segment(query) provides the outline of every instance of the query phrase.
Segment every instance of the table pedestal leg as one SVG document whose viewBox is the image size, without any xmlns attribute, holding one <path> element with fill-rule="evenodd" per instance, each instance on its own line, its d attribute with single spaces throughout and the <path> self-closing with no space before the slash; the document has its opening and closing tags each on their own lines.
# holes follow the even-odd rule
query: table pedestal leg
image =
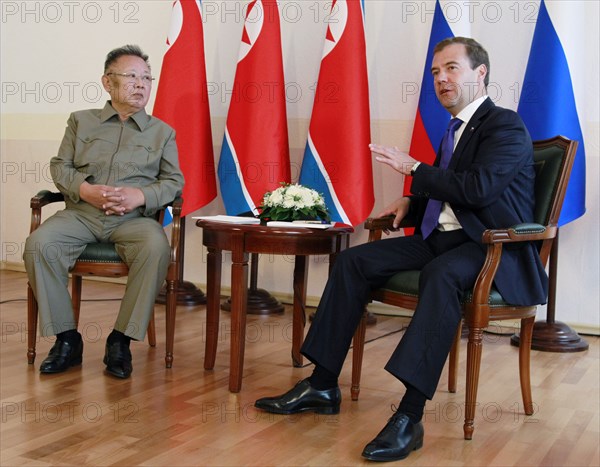
<svg viewBox="0 0 600 467">
<path fill-rule="evenodd" d="M 222 252 L 209 247 L 207 259 L 207 298 L 206 311 L 207 315 L 206 322 L 206 333 L 204 369 L 213 370 L 215 362 L 218 338 L 219 324 L 219 310 L 221 279 Z"/>
<path fill-rule="evenodd" d="M 271 293 L 264 289 L 257 287 L 258 267 L 258 259 L 259 255 L 256 253 L 251 253 L 250 287 L 248 291 L 247 306 L 247 314 L 262 315 L 280 314 L 284 312 L 285 308 Z M 231 311 L 231 297 L 221 304 L 221 309 L 225 311 Z"/>
<path fill-rule="evenodd" d="M 293 281 L 293 321 L 292 350 L 292 358 L 294 367 L 301 367 L 303 363 L 303 358 L 300 352 L 300 349 L 304 339 L 304 330 L 306 322 L 305 306 L 307 290 L 307 256 L 295 256 L 295 263 Z"/>
<path fill-rule="evenodd" d="M 232 258 L 231 281 L 232 286 L 231 305 L 231 339 L 229 391 L 236 393 L 241 389 L 244 362 L 246 319 L 247 293 L 248 273 L 248 254 L 243 251 L 233 251 Z M 234 239 L 234 244 L 243 242 L 236 242 Z"/>
</svg>

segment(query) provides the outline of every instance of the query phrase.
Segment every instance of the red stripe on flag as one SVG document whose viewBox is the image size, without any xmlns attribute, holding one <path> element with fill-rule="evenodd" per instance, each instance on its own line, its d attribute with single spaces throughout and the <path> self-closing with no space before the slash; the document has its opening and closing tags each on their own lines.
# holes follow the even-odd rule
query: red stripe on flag
<svg viewBox="0 0 600 467">
<path fill-rule="evenodd" d="M 337 196 L 352 225 L 357 225 L 364 221 L 371 212 L 374 204 L 374 197 L 371 153 L 368 146 L 371 141 L 369 98 L 366 58 L 366 49 L 362 9 L 359 1 L 347 1 L 347 21 L 341 37 L 334 37 L 335 29 L 328 29 L 327 39 L 337 43 L 333 48 L 322 60 L 310 126 L 310 134 L 316 149 L 322 161 Z"/>
<path fill-rule="evenodd" d="M 176 1 L 173 5 L 173 21 L 182 18 L 181 30 L 176 38 L 170 38 L 172 43 L 164 56 L 153 114 L 170 125 L 175 129 L 180 165 L 185 178 L 183 193 L 184 203 L 182 212 L 184 216 L 206 205 L 216 197 L 217 193 L 209 106 L 207 88 L 202 19 L 197 1 Z"/>
<path fill-rule="evenodd" d="M 251 49 L 237 65 L 227 122 L 227 128 L 239 162 L 244 185 L 256 206 L 261 205 L 264 193 L 279 187 L 281 182 L 291 182 L 285 94 L 285 86 L 282 57 L 279 11 L 275 0 L 262 0 L 262 27 Z"/>
</svg>

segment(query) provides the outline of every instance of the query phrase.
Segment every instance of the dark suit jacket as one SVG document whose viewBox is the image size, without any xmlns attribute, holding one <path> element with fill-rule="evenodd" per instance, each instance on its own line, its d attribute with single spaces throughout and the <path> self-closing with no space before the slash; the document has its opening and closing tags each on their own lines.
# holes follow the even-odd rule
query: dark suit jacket
<svg viewBox="0 0 600 467">
<path fill-rule="evenodd" d="M 485 229 L 505 228 L 515 224 L 532 222 L 534 209 L 534 186 L 535 178 L 532 141 L 522 120 L 515 112 L 497 106 L 488 98 L 477 110 L 463 131 L 448 168 L 444 170 L 438 167 L 440 155 L 439 150 L 434 166 L 421 164 L 415 172 L 411 187 L 411 217 L 415 216 L 420 226 L 427 200 L 432 197 L 449 203 L 464 230 L 473 241 L 481 244 L 482 234 Z M 516 305 L 528 305 L 546 303 L 548 279 L 535 246 L 527 242 L 516 247 L 504 249 L 499 269 L 495 279 L 495 285 L 506 301 Z"/>
</svg>

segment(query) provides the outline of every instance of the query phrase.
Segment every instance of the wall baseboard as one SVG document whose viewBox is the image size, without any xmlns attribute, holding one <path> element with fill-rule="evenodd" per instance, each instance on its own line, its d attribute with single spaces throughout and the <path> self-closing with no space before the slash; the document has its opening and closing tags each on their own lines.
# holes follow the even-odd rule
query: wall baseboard
<svg viewBox="0 0 600 467">
<path fill-rule="evenodd" d="M 368 305 L 368 310 L 377 315 L 385 316 L 412 317 L 414 311 L 388 305 L 378 302 L 373 302 Z M 520 320 L 511 321 L 507 320 L 505 321 L 491 322 L 486 332 L 494 334 L 511 334 L 520 330 Z M 583 335 L 600 336 L 600 326 L 577 323 L 565 323 L 579 334 Z M 1 261 L 0 264 L 0 270 L 6 270 L 25 273 L 24 263 Z M 293 293 L 288 293 L 272 292 L 273 296 L 282 303 L 287 304 L 293 304 Z M 88 276 L 83 279 L 122 284 L 126 284 L 126 278 L 90 277 Z M 315 296 L 307 296 L 306 303 L 306 307 L 316 308 L 321 297 Z M 220 292 L 224 296 L 230 296 L 231 288 L 223 285 Z M 206 290 L 206 284 L 193 284 L 202 290 Z"/>
<path fill-rule="evenodd" d="M 414 311 L 375 302 L 368 305 L 369 310 L 378 315 L 405 317 L 412 317 Z M 505 320 L 501 321 L 491 321 L 489 326 L 486 332 L 496 334 L 511 334 L 520 330 L 520 320 Z M 579 334 L 583 335 L 600 336 L 600 326 L 577 323 L 565 323 Z M 544 318 L 538 315 L 538 321 Z"/>
</svg>

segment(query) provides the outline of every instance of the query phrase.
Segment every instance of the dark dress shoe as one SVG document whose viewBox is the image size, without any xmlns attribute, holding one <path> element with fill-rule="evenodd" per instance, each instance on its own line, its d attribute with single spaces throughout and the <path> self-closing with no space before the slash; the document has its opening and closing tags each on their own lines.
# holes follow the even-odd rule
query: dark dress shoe
<svg viewBox="0 0 600 467">
<path fill-rule="evenodd" d="M 424 430 L 423 426 L 421 422 L 415 424 L 409 419 L 407 415 L 401 412 L 396 412 L 389 420 L 383 429 L 363 450 L 362 456 L 371 461 L 392 461 L 404 459 L 414 450 L 421 448 L 423 444 Z"/>
<path fill-rule="evenodd" d="M 131 375 L 132 369 L 132 356 L 128 345 L 122 342 L 115 342 L 111 343 L 106 343 L 105 354 L 103 361 L 106 366 L 106 372 L 118 378 L 125 379 Z"/>
<path fill-rule="evenodd" d="M 46 358 L 40 365 L 40 372 L 48 374 L 62 372 L 73 366 L 79 365 L 82 363 L 83 341 L 81 340 L 76 344 L 72 344 L 68 342 L 57 339 Z"/>
<path fill-rule="evenodd" d="M 293 414 L 308 411 L 313 411 L 320 414 L 335 414 L 339 413 L 341 400 L 341 393 L 339 387 L 325 390 L 317 390 L 313 388 L 307 378 L 299 382 L 289 391 L 279 396 L 258 399 L 255 403 L 255 407 L 271 413 L 282 414 Z"/>
</svg>

